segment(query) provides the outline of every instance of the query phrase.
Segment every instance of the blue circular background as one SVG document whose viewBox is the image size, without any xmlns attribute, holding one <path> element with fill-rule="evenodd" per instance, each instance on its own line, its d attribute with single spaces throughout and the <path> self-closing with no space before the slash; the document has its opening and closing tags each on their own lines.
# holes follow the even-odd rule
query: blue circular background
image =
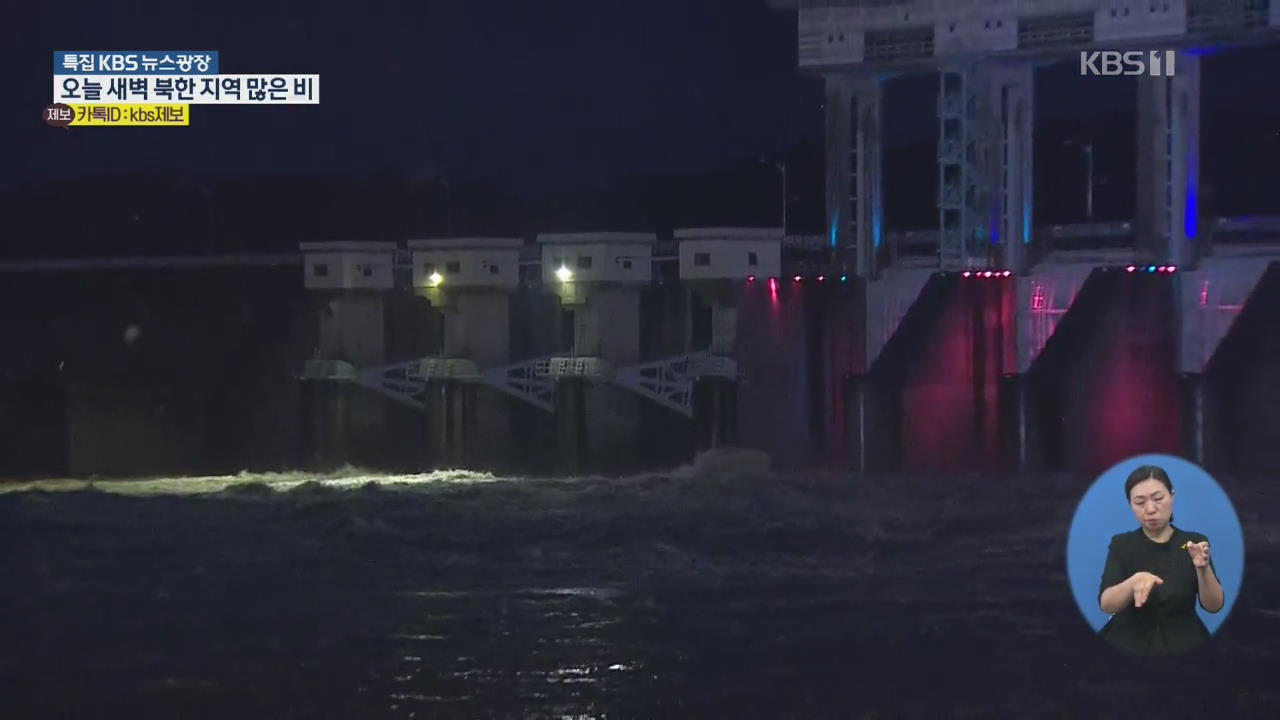
<svg viewBox="0 0 1280 720">
<path fill-rule="evenodd" d="M 1098 595 L 1110 538 L 1115 534 L 1137 529 L 1138 525 L 1124 497 L 1124 483 L 1129 473 L 1140 465 L 1157 465 L 1168 471 L 1174 490 L 1173 525 L 1187 531 L 1203 533 L 1209 539 L 1213 564 L 1225 595 L 1224 608 L 1217 613 L 1207 613 L 1197 604 L 1195 609 L 1209 631 L 1213 634 L 1228 616 L 1238 595 L 1244 568 L 1244 545 L 1242 528 L 1234 508 L 1227 494 L 1206 471 L 1187 460 L 1170 455 L 1151 454 L 1134 457 L 1118 463 L 1100 476 L 1084 495 L 1073 518 L 1067 545 L 1067 564 L 1068 576 L 1076 602 L 1089 624 L 1097 631 L 1111 618 L 1098 607 Z"/>
</svg>

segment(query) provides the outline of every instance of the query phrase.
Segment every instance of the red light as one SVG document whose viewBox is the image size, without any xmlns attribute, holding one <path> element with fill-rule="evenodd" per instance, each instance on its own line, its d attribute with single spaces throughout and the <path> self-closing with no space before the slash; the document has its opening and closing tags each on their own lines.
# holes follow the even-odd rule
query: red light
<svg viewBox="0 0 1280 720">
<path fill-rule="evenodd" d="M 1010 277 L 1012 273 L 1008 270 L 1007 270 L 1002 273 L 1003 277 Z"/>
<path fill-rule="evenodd" d="M 797 283 L 801 282 L 802 278 L 800 275 L 797 275 L 793 277 L 793 281 Z"/>
<path fill-rule="evenodd" d="M 1163 273 L 1167 271 L 1167 266 L 1159 266 L 1157 271 Z"/>
<path fill-rule="evenodd" d="M 1031 300 L 1032 304 L 1031 310 L 1043 311 L 1046 307 L 1046 297 L 1045 286 L 1038 284 L 1034 284 Z"/>
<path fill-rule="evenodd" d="M 1126 272 L 1132 273 L 1136 271 L 1136 266 L 1131 265 L 1126 268 Z"/>
<path fill-rule="evenodd" d="M 984 278 L 989 278 L 993 276 L 993 273 L 990 271 L 986 271 L 982 274 Z"/>
<path fill-rule="evenodd" d="M 1176 266 L 1168 266 L 1167 270 L 1169 273 L 1173 273 L 1177 270 Z"/>
<path fill-rule="evenodd" d="M 965 272 L 962 272 L 962 277 L 967 278 L 971 277 L 971 272 L 967 271 L 963 271 Z"/>
<path fill-rule="evenodd" d="M 750 283 L 754 283 L 757 277 L 753 275 L 749 275 L 746 280 Z"/>
<path fill-rule="evenodd" d="M 818 282 L 822 282 L 825 280 L 825 276 L 820 275 L 816 278 Z"/>
</svg>

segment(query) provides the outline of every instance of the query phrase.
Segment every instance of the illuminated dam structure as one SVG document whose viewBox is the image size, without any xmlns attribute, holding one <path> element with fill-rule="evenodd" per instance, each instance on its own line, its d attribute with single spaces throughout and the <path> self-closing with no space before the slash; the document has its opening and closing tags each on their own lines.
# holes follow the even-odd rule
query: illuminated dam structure
<svg viewBox="0 0 1280 720">
<path fill-rule="evenodd" d="M 1274 43 L 1280 35 L 1280 0 L 767 0 L 796 14 L 799 68 L 826 83 L 825 230 L 812 236 L 787 235 L 784 228 L 697 228 L 658 233 L 605 232 L 371 242 L 316 242 L 286 254 L 22 261 L 2 264 L 5 324 L 23 345 L 5 361 L 0 398 L 0 473 L 51 476 L 169 474 L 352 464 L 391 471 L 446 467 L 577 474 L 675 466 L 703 448 L 732 444 L 765 450 L 779 468 L 980 472 L 1043 468 L 1095 472 L 1133 454 L 1168 451 L 1234 473 L 1280 471 L 1280 217 L 1209 217 L 1198 200 L 1200 172 L 1202 49 Z M 1137 76 L 1137 203 L 1131 221 L 1050 226 L 1033 218 L 1033 90 L 1039 65 L 1078 61 L 1081 51 L 1173 51 L 1173 74 Z M 927 231 L 893 232 L 883 226 L 884 85 L 903 74 L 938 75 L 936 172 L 924 180 L 937 195 L 937 225 Z"/>
<path fill-rule="evenodd" d="M 308 290 L 325 295 L 316 357 L 307 362 L 302 378 L 360 386 L 427 415 L 432 461 L 461 465 L 519 453 L 519 448 L 493 446 L 530 434 L 555 448 L 557 470 L 571 474 L 584 471 L 583 455 L 603 456 L 635 446 L 646 403 L 704 426 L 709 444 L 720 444 L 731 435 L 736 367 L 732 356 L 736 291 L 747 271 L 778 276 L 782 231 L 742 229 L 678 230 L 678 254 L 655 256 L 656 234 L 611 232 L 538 235 L 537 245 L 523 252 L 521 239 L 469 238 L 409 241 L 403 251 L 390 244 L 303 243 Z M 427 302 L 418 315 L 436 318 L 416 328 L 400 325 L 398 332 L 426 334 L 435 351 L 426 356 L 385 363 L 386 297 L 408 293 Z M 318 450 L 342 445 L 352 414 L 342 389 L 312 387 Z M 643 313 L 642 302 L 673 295 L 662 290 L 662 274 L 673 275 L 668 289 L 687 301 L 698 291 L 711 311 L 712 338 L 695 349 L 686 305 Z M 676 323 L 685 331 L 678 336 L 645 343 L 645 337 L 668 335 Z M 700 381 L 710 400 L 701 411 L 694 388 Z M 674 321 L 644 332 L 656 315 Z"/>
<path fill-rule="evenodd" d="M 577 473 L 601 469 L 601 459 L 685 438 L 674 458 L 714 445 L 742 444 L 796 457 L 784 466 L 817 462 L 861 469 L 1091 467 L 1143 449 L 1178 452 L 1209 462 L 1252 410 L 1269 396 L 1249 391 L 1250 383 L 1271 386 L 1268 358 L 1280 285 L 1280 218 L 1215 219 L 1213 253 L 1192 267 L 1139 261 L 1131 223 L 1054 226 L 1037 230 L 1034 246 L 1043 258 L 1022 275 L 1003 267 L 940 272 L 928 250 L 935 233 L 890 233 L 898 261 L 874 280 L 841 273 L 819 236 L 785 236 L 775 229 L 713 228 L 678 230 L 661 243 L 647 233 L 542 234 L 532 246 L 517 239 L 457 238 L 392 244 L 316 243 L 302 246 L 307 290 L 320 297 L 316 356 L 304 365 L 312 433 L 334 465 L 354 435 L 405 424 L 390 408 L 409 408 L 423 418 L 425 437 L 401 436 L 398 442 L 422 444 L 426 461 L 439 466 L 484 467 L 496 458 L 549 454 L 556 472 Z"/>
<path fill-rule="evenodd" d="M 1215 453 L 1240 456 L 1214 438 L 1243 430 L 1224 397 L 1243 392 L 1223 377 L 1215 390 L 1205 379 L 1245 360 L 1223 340 L 1247 303 L 1274 302 L 1263 275 L 1273 275 L 1280 237 L 1273 219 L 1206 219 L 1199 208 L 1201 49 L 1275 43 L 1280 36 L 1280 3 L 1254 0 L 993 0 L 960 3 L 935 0 L 768 0 L 773 8 L 797 10 L 798 68 L 825 81 L 827 242 L 835 271 L 859 276 L 864 294 L 850 325 L 865 353 L 849 364 L 848 402 L 836 402 L 849 416 L 848 455 L 856 468 L 979 468 L 1001 463 L 1094 467 L 1140 451 L 1171 451 L 1213 463 Z M 1037 229 L 1032 213 L 1035 68 L 1049 63 L 1076 62 L 1092 51 L 1157 51 L 1165 66 L 1137 77 L 1137 201 L 1134 222 Z M 883 86 L 897 76 L 937 74 L 937 227 L 930 232 L 895 238 L 883 229 Z M 1245 374 L 1259 387 L 1280 379 L 1251 370 Z M 1272 349 L 1270 324 L 1259 319 L 1253 332 L 1265 334 Z M 987 281 L 982 287 L 958 284 L 967 279 Z M 1263 412 L 1258 425 L 1280 420 Z M 919 252 L 903 253 L 904 241 Z"/>
<path fill-rule="evenodd" d="M 821 77 L 826 87 L 825 233 L 802 237 L 751 229 L 678 230 L 670 240 L 616 233 L 546 236 L 519 252 L 522 287 L 512 292 L 509 327 L 494 315 L 444 326 L 445 343 L 435 355 L 367 369 L 313 362 L 308 378 L 345 377 L 421 406 L 427 386 L 459 379 L 544 412 L 511 426 L 513 438 L 545 424 L 538 443 L 557 447 L 557 468 L 576 473 L 587 456 L 612 456 L 644 442 L 695 449 L 729 442 L 767 449 L 782 466 L 839 465 L 859 471 L 917 470 L 980 471 L 1041 467 L 1095 470 L 1139 452 L 1175 452 L 1209 465 L 1274 467 L 1280 445 L 1276 363 L 1280 222 L 1270 217 L 1210 218 L 1199 207 L 1201 48 L 1273 43 L 1280 27 L 1280 3 L 1251 0 L 997 0 L 963 3 L 934 0 L 769 0 L 773 8 L 797 10 L 799 69 Z M 1052 63 L 1079 62 L 1081 51 L 1161 51 L 1162 71 L 1137 77 L 1137 203 L 1133 221 L 1043 227 L 1032 217 L 1035 68 Z M 883 86 L 897 76 L 937 73 L 937 226 L 926 232 L 889 232 L 883 221 Z M 526 337 L 509 363 L 493 353 L 484 361 L 448 335 L 518 332 Z M 382 253 L 391 278 L 402 249 Z M 690 443 L 662 433 L 674 426 L 697 439 Z M 435 298 L 432 311 L 450 313 L 451 301 Z"/>
<path fill-rule="evenodd" d="M 1038 227 L 1030 244 L 1039 260 L 1023 273 L 999 267 L 938 271 L 934 232 L 888 233 L 895 261 L 874 279 L 841 272 L 824 236 L 783 236 L 777 228 L 699 228 L 657 236 L 613 233 L 310 244 L 293 253 L 23 261 L 0 264 L 9 298 L 4 320 L 24 345 L 5 362 L 0 418 L 7 421 L 0 471 L 8 476 L 167 476 L 350 465 L 395 472 L 458 467 L 514 473 L 592 473 L 678 466 L 702 448 L 728 444 L 766 450 L 780 468 L 926 469 L 968 472 L 1034 466 L 1087 470 L 1151 448 L 1201 457 L 1208 466 L 1266 473 L 1280 467 L 1279 364 L 1280 218 L 1254 217 L 1207 221 L 1212 243 L 1196 266 L 1140 262 L 1131 222 Z"/>
</svg>

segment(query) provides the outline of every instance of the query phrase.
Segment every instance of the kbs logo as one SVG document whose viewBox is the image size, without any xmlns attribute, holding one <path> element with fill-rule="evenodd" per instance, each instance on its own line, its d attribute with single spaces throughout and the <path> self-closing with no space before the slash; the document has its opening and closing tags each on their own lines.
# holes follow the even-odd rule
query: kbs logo
<svg viewBox="0 0 1280 720">
<path fill-rule="evenodd" d="M 105 73 L 136 72 L 139 68 L 137 56 L 132 54 L 123 55 L 119 54 L 104 54 L 97 57 L 96 71 L 99 73 Z"/>
<path fill-rule="evenodd" d="M 1154 50 L 1149 52 L 1137 51 L 1120 52 L 1116 51 L 1080 51 L 1080 75 L 1120 76 L 1127 75 L 1173 76 L 1175 72 L 1175 60 L 1176 52 L 1172 50 L 1158 51 Z"/>
</svg>

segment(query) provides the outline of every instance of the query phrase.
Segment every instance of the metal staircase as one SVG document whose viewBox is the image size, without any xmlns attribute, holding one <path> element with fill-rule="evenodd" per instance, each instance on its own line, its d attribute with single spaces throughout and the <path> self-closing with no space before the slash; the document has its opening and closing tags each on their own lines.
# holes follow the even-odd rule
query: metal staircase
<svg viewBox="0 0 1280 720">
<path fill-rule="evenodd" d="M 995 125 L 985 98 L 985 80 L 979 68 L 971 65 L 946 69 L 941 72 L 937 114 L 939 122 L 938 147 L 939 270 L 963 269 L 983 264 L 992 227 L 983 219 L 993 191 L 990 158 Z"/>
</svg>

